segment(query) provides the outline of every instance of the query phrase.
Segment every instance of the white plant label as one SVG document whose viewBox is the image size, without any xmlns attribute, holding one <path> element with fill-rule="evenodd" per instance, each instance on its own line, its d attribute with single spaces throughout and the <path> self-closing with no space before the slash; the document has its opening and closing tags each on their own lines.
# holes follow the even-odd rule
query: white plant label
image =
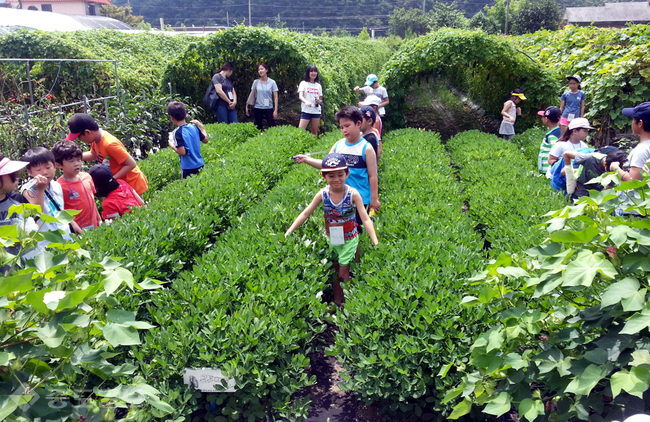
<svg viewBox="0 0 650 422">
<path fill-rule="evenodd" d="M 197 369 L 186 368 L 183 377 L 184 384 L 189 385 L 194 385 L 195 389 L 204 392 L 235 392 L 235 379 L 225 377 L 220 369 L 203 368 Z M 219 391 L 213 386 L 216 384 L 222 385 L 222 380 L 225 380 L 228 386 L 226 390 Z"/>
</svg>

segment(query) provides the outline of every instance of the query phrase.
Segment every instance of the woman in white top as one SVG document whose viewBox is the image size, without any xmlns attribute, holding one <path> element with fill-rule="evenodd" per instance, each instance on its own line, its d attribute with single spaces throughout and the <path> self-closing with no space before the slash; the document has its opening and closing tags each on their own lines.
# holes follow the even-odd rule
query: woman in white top
<svg viewBox="0 0 650 422">
<path fill-rule="evenodd" d="M 585 118 L 576 118 L 569 123 L 568 129 L 557 141 L 549 152 L 548 161 L 550 167 L 563 156 L 565 151 L 576 150 L 589 147 L 584 141 L 588 135 L 588 131 L 594 128 L 590 126 L 588 120 Z"/>
<path fill-rule="evenodd" d="M 319 75 L 318 70 L 315 65 L 310 65 L 306 68 L 304 80 L 300 84 L 298 89 L 299 97 L 301 103 L 301 116 L 299 128 L 306 129 L 310 121 L 312 134 L 317 135 L 321 116 L 321 107 L 323 94 L 321 85 L 319 82 Z"/>
<path fill-rule="evenodd" d="M 269 69 L 267 63 L 260 63 L 257 68 L 260 78 L 254 81 L 251 90 L 255 90 L 254 116 L 255 124 L 260 131 L 263 129 L 263 120 L 266 119 L 268 127 L 275 127 L 275 120 L 278 115 L 278 88 L 276 82 L 272 79 L 268 77 L 268 73 Z M 247 103 L 246 110 L 246 115 L 250 116 Z"/>
</svg>

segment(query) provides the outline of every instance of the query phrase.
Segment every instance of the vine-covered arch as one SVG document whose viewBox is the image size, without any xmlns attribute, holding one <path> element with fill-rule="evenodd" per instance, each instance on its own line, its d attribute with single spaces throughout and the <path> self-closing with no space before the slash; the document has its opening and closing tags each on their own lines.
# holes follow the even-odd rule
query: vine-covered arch
<svg viewBox="0 0 650 422">
<path fill-rule="evenodd" d="M 481 105 L 487 112 L 499 115 L 508 92 L 518 87 L 525 91 L 528 101 L 522 102 L 522 115 L 520 127 L 532 125 L 537 117 L 535 111 L 557 103 L 558 84 L 550 72 L 513 47 L 504 39 L 478 31 L 454 30 L 440 30 L 418 38 L 404 44 L 384 66 L 385 86 L 390 90 L 391 108 L 399 110 L 404 104 L 407 92 L 412 83 L 420 77 L 432 76 L 441 77 L 460 89 L 467 92 L 470 98 Z M 403 126 L 405 122 L 403 113 L 389 113 L 391 124 L 395 126 Z"/>
<path fill-rule="evenodd" d="M 281 93 L 297 98 L 296 90 L 308 64 L 314 64 L 320 69 L 320 77 L 323 87 L 327 114 L 331 118 L 336 110 L 344 105 L 354 103 L 352 87 L 363 82 L 367 73 L 377 73 L 390 56 L 390 50 L 384 43 L 363 41 L 351 38 L 341 39 L 300 34 L 271 28 L 238 26 L 209 36 L 203 40 L 189 45 L 187 50 L 168 65 L 163 78 L 163 85 L 172 82 L 179 95 L 191 97 L 195 102 L 200 102 L 214 72 L 226 61 L 234 62 L 235 70 L 232 79 L 239 97 L 238 108 L 242 111 L 253 80 L 259 77 L 256 68 L 258 63 L 265 62 L 270 66 L 269 76 L 275 80 Z"/>
</svg>

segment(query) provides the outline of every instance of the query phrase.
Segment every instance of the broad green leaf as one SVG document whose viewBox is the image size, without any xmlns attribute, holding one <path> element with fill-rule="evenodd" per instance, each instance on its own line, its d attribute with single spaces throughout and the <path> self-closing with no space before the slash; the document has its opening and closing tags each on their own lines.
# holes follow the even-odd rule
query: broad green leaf
<svg viewBox="0 0 650 422">
<path fill-rule="evenodd" d="M 592 227 L 588 227 L 582 231 L 566 230 L 560 231 L 553 233 L 548 237 L 555 242 L 568 243 L 588 243 L 600 233 L 599 229 Z"/>
<path fill-rule="evenodd" d="M 448 391 L 441 402 L 443 404 L 445 404 L 457 397 L 464 391 L 465 387 L 464 383 L 463 383 L 458 386 Z"/>
<path fill-rule="evenodd" d="M 0 297 L 4 296 L 11 293 L 16 292 L 22 293 L 30 290 L 33 288 L 32 279 L 32 273 L 27 273 L 25 274 L 20 274 L 8 277 L 0 280 Z"/>
<path fill-rule="evenodd" d="M 136 345 L 141 343 L 137 330 L 131 326 L 126 327 L 120 324 L 108 323 L 103 328 L 103 335 L 110 344 L 115 347 L 122 345 Z"/>
<path fill-rule="evenodd" d="M 607 351 L 601 348 L 596 348 L 596 349 L 589 351 L 584 354 L 584 358 L 590 362 L 596 364 L 601 365 L 605 364 L 608 360 L 608 355 Z"/>
<path fill-rule="evenodd" d="M 511 399 L 509 394 L 505 392 L 501 392 L 494 398 L 487 402 L 488 403 L 483 412 L 489 414 L 496 416 L 500 416 L 510 411 L 511 407 Z"/>
<path fill-rule="evenodd" d="M 148 278 L 144 278 L 146 279 L 139 283 L 136 283 L 136 287 L 141 289 L 143 290 L 147 290 L 162 289 L 163 287 L 162 282 Z"/>
<path fill-rule="evenodd" d="M 63 254 L 55 255 L 48 251 L 44 250 L 35 256 L 32 261 L 34 267 L 39 273 L 44 274 L 55 269 L 60 266 L 68 263 L 68 254 Z"/>
<path fill-rule="evenodd" d="M 648 256 L 644 254 L 638 252 L 634 252 L 623 257 L 621 268 L 624 274 L 628 274 L 636 272 L 650 272 L 650 260 Z"/>
<path fill-rule="evenodd" d="M 15 396 L 7 395 L 0 395 L 0 420 L 4 420 L 10 415 L 18 408 L 19 402 Z"/>
<path fill-rule="evenodd" d="M 621 329 L 621 334 L 635 334 L 646 328 L 650 327 L 650 314 L 645 314 L 636 312 L 626 323 L 622 331 Z"/>
<path fill-rule="evenodd" d="M 607 367 L 590 364 L 581 375 L 574 378 L 565 389 L 565 392 L 570 393 L 574 393 L 580 395 L 588 395 L 591 391 L 598 383 L 602 379 L 607 376 L 609 370 Z"/>
<path fill-rule="evenodd" d="M 563 286 L 577 286 L 590 287 L 595 277 L 599 272 L 605 278 L 614 279 L 618 273 L 613 265 L 605 257 L 601 252 L 593 252 L 589 250 L 581 250 L 575 258 L 566 267 L 563 274 Z"/>
<path fill-rule="evenodd" d="M 623 310 L 627 312 L 632 312 L 641 310 L 644 308 L 645 300 L 647 289 L 644 288 L 638 291 L 628 298 L 624 298 L 621 302 L 623 306 Z"/>
<path fill-rule="evenodd" d="M 495 327 L 489 331 L 488 336 L 488 342 L 486 350 L 488 353 L 492 350 L 500 348 L 503 345 L 504 339 L 503 327 Z"/>
<path fill-rule="evenodd" d="M 478 299 L 477 297 L 471 296 L 466 296 L 461 300 L 460 304 L 467 307 L 475 306 L 480 304 L 481 303 Z"/>
<path fill-rule="evenodd" d="M 635 351 L 632 353 L 633 361 L 629 364 L 632 366 L 646 365 L 650 365 L 650 351 L 644 349 L 640 349 Z"/>
<path fill-rule="evenodd" d="M 612 394 L 614 398 L 623 390 L 632 395 L 643 398 L 643 393 L 647 390 L 650 385 L 650 371 L 643 367 L 637 366 L 632 368 L 629 372 L 624 369 L 612 375 L 610 383 Z"/>
<path fill-rule="evenodd" d="M 36 334 L 39 339 L 47 346 L 51 348 L 56 348 L 60 346 L 64 340 L 66 335 L 66 332 L 60 324 L 51 321 L 46 324 L 41 326 L 36 330 Z"/>
<path fill-rule="evenodd" d="M 121 310 L 117 310 L 113 309 L 106 312 L 106 318 L 110 321 L 115 323 L 119 323 L 121 324 L 126 323 L 128 324 L 135 321 L 136 316 L 136 312 L 132 312 Z"/>
<path fill-rule="evenodd" d="M 608 230 L 610 238 L 618 248 L 619 247 L 628 241 L 628 237 L 636 238 L 638 233 L 630 227 L 625 225 L 618 225 Z"/>
<path fill-rule="evenodd" d="M 104 277 L 104 287 L 107 294 L 110 295 L 120 286 L 123 281 L 131 288 L 135 287 L 132 273 L 126 269 L 122 267 L 118 267 L 114 269 L 110 269 L 106 270 L 101 273 Z"/>
<path fill-rule="evenodd" d="M 601 303 L 601 307 L 604 308 L 619 303 L 624 298 L 630 297 L 638 291 L 640 286 L 639 281 L 631 277 L 627 277 L 622 280 L 611 285 L 604 290 L 601 295 L 602 300 Z"/>
<path fill-rule="evenodd" d="M 15 359 L 15 354 L 10 352 L 0 352 L 0 366 L 7 366 L 10 361 L 14 359 Z"/>
<path fill-rule="evenodd" d="M 532 422 L 536 419 L 538 415 L 545 413 L 544 406 L 541 400 L 534 400 L 526 398 L 519 404 L 518 411 L 520 416 L 521 416 L 530 422 Z"/>
<path fill-rule="evenodd" d="M 464 400 L 454 407 L 452 412 L 448 418 L 449 419 L 457 419 L 467 414 L 471 411 L 472 404 L 470 399 L 466 398 Z"/>
<path fill-rule="evenodd" d="M 523 269 L 519 267 L 515 267 L 509 266 L 511 267 L 501 267 L 497 268 L 497 272 L 500 274 L 508 276 L 517 277 L 515 278 L 527 277 L 529 276 L 528 272 Z"/>
</svg>

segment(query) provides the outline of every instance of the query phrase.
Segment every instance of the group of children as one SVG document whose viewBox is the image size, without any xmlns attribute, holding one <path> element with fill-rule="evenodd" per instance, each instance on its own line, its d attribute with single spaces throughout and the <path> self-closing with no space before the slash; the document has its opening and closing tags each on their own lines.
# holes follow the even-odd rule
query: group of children
<svg viewBox="0 0 650 422">
<path fill-rule="evenodd" d="M 42 231 L 63 230 L 64 237 L 68 239 L 71 233 L 79 235 L 84 231 L 96 229 L 103 220 L 112 220 L 144 204 L 142 195 L 147 189 L 148 180 L 122 143 L 114 136 L 101 128 L 92 116 L 78 112 L 67 121 L 70 132 L 65 139 L 54 144 L 51 150 L 43 147 L 30 148 L 18 162 L 0 155 L 0 225 L 20 225 L 27 231 L 38 229 Z M 172 102 L 166 107 L 172 123 L 178 127 L 170 135 L 170 146 L 179 156 L 182 178 L 198 173 L 204 164 L 200 151 L 200 144 L 209 141 L 202 124 L 187 123 L 185 104 L 178 102 Z M 71 224 L 26 220 L 15 213 L 9 214 L 10 206 L 28 203 L 39 205 L 44 214 L 54 216 L 61 210 L 78 210 Z M 25 167 L 31 179 L 20 188 L 21 194 L 17 193 L 20 171 Z M 82 171 L 83 160 L 97 163 L 86 172 Z M 90 146 L 90 150 L 84 153 L 75 140 L 79 140 Z M 101 217 L 96 204 L 95 197 L 103 198 Z M 57 168 L 61 171 L 61 176 L 55 180 Z M 14 255 L 18 251 L 11 248 L 6 249 Z M 27 258 L 36 255 L 32 252 Z"/>
</svg>

